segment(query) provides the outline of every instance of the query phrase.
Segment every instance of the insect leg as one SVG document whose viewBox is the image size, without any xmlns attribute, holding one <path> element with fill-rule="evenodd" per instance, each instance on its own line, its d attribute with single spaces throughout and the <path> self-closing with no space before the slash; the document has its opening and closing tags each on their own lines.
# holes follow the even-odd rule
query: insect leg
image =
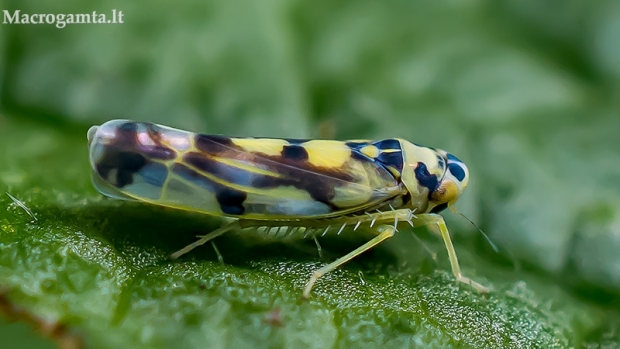
<svg viewBox="0 0 620 349">
<path fill-rule="evenodd" d="M 385 225 L 381 225 L 376 228 L 378 235 L 364 244 L 346 255 L 327 265 L 313 272 L 311 278 L 306 284 L 302 297 L 307 300 L 310 296 L 310 293 L 317 280 L 324 275 L 334 270 L 355 257 L 379 244 L 385 240 L 394 236 L 395 232 L 396 232 L 393 226 Z"/>
<path fill-rule="evenodd" d="M 449 231 L 442 216 L 435 214 L 420 214 L 413 220 L 423 224 L 427 224 L 431 226 L 432 229 L 433 225 L 439 229 L 439 233 L 444 241 L 448 254 L 452 271 L 457 280 L 461 282 L 469 285 L 473 288 L 482 293 L 486 293 L 490 291 L 488 288 L 462 275 L 462 274 L 456 253 L 452 243 Z"/>
<path fill-rule="evenodd" d="M 192 250 L 197 247 L 202 245 L 211 240 L 219 236 L 220 236 L 229 231 L 239 229 L 239 225 L 238 221 L 236 221 L 224 226 L 205 235 L 198 240 L 193 243 L 188 245 L 182 249 L 174 253 L 169 257 L 172 259 L 176 259 Z"/>
</svg>

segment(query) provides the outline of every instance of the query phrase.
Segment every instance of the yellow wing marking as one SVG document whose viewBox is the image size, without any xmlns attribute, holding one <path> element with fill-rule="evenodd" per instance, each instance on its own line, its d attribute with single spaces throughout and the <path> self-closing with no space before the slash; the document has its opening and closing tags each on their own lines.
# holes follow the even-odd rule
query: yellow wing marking
<svg viewBox="0 0 620 349">
<path fill-rule="evenodd" d="M 367 145 L 369 146 L 364 146 L 360 151 L 365 155 L 371 158 L 376 158 L 379 156 L 380 152 L 378 148 L 376 146 L 372 145 Z"/>
<path fill-rule="evenodd" d="M 341 168 L 351 157 L 351 149 L 342 142 L 341 141 L 325 140 L 312 140 L 301 144 L 308 154 L 308 162 L 314 166 L 328 168 Z"/>
<path fill-rule="evenodd" d="M 262 153 L 266 155 L 273 156 L 277 156 L 281 155 L 284 146 L 290 144 L 286 140 L 278 139 L 259 139 L 231 138 L 231 141 L 237 146 L 241 148 L 245 151 L 253 153 Z"/>
</svg>

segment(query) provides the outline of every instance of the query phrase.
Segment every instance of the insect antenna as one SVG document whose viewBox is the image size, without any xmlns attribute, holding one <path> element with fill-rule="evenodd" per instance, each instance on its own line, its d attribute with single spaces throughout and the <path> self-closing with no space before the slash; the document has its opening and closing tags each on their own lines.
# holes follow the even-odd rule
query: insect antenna
<svg viewBox="0 0 620 349">
<path fill-rule="evenodd" d="M 493 243 L 486 233 L 481 229 L 470 219 L 462 213 L 455 208 L 457 207 L 451 206 L 450 209 L 453 212 L 459 215 L 464 218 L 481 233 L 496 253 L 499 253 L 499 249 L 495 243 Z"/>
</svg>

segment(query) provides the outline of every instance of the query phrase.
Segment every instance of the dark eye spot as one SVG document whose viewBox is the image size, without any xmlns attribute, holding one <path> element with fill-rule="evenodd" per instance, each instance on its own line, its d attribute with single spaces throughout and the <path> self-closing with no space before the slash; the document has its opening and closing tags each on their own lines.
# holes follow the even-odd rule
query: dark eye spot
<svg viewBox="0 0 620 349">
<path fill-rule="evenodd" d="M 438 181 L 436 176 L 429 173 L 426 165 L 422 162 L 418 162 L 416 167 L 414 171 L 416 178 L 421 185 L 429 189 L 429 194 L 436 190 L 438 186 Z"/>
<path fill-rule="evenodd" d="M 449 170 L 452 174 L 458 181 L 462 182 L 465 177 L 465 172 L 462 167 L 459 164 L 455 163 L 450 163 L 449 166 Z"/>
</svg>

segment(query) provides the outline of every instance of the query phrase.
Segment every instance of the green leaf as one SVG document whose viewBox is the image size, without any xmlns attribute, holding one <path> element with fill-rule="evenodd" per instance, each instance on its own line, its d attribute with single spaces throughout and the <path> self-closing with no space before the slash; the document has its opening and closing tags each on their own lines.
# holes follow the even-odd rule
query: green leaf
<svg viewBox="0 0 620 349">
<path fill-rule="evenodd" d="M 0 285 L 7 289 L 7 298 L 49 322 L 66 323 L 84 337 L 89 348 L 125 347 L 183 348 L 216 347 L 377 347 L 395 348 L 423 346 L 433 348 L 526 347 L 565 348 L 578 344 L 603 319 L 600 313 L 543 279 L 516 271 L 512 266 L 498 267 L 460 248 L 458 252 L 466 274 L 494 289 L 488 296 L 476 293 L 452 278 L 439 240 L 430 238 L 425 244 L 439 255 L 437 266 L 405 229 L 397 237 L 320 279 L 309 302 L 300 301 L 301 292 L 312 271 L 354 248 L 368 236 L 350 233 L 321 240 L 325 261 L 319 259 L 313 242 L 301 239 L 275 239 L 252 230 L 225 236 L 216 241 L 226 264 L 219 263 L 213 250 L 207 245 L 172 263 L 166 256 L 222 223 L 211 217 L 102 198 L 90 186 L 84 129 L 55 127 L 11 118 L 2 120 L 1 138 L 5 144 L 21 144 L 3 153 L 2 189 L 23 202 L 34 214 L 34 218 L 5 194 L 1 196 L 2 215 L 0 219 Z"/>
</svg>

